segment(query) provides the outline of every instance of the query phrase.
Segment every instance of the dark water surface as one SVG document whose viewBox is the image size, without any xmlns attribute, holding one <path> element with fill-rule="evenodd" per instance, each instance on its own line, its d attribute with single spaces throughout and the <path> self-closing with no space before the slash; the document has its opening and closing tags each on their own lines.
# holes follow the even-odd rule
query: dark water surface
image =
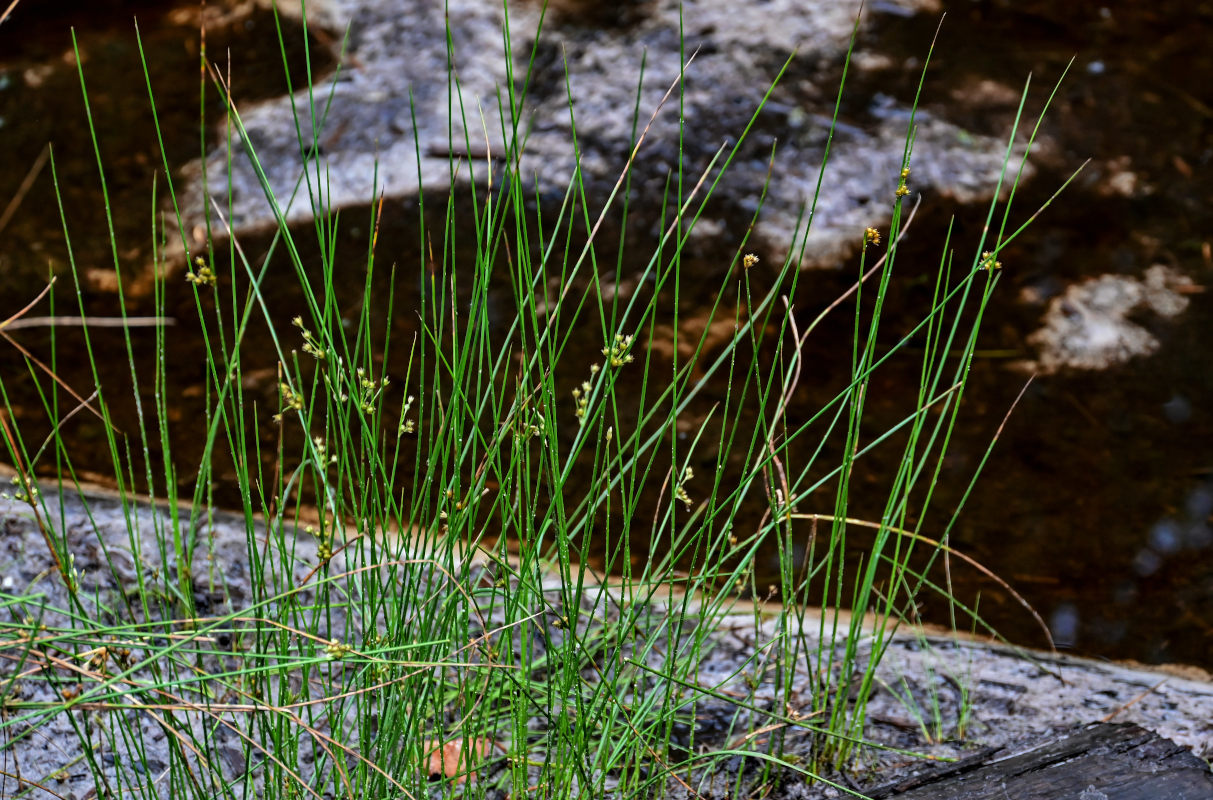
<svg viewBox="0 0 1213 800">
<path fill-rule="evenodd" d="M 1100 372 L 1068 372 L 1036 380 L 1012 418 L 960 522 L 958 544 L 1014 582 L 1050 622 L 1056 639 L 1083 652 L 1155 662 L 1178 661 L 1213 666 L 1213 392 L 1213 295 L 1198 291 L 1181 317 L 1140 320 L 1162 343 L 1157 354 Z M 1155 262 L 1173 266 L 1206 288 L 1213 278 L 1213 80 L 1213 3 L 1015 3 L 952 3 L 925 92 L 929 97 L 960 96 L 984 79 L 1013 83 L 1029 72 L 1048 85 L 1072 56 L 1078 58 L 1047 124 L 1069 166 L 1091 156 L 1092 167 L 1027 237 L 1006 252 L 1008 291 L 985 332 L 984 347 L 1019 350 L 1040 309 L 1010 298 L 1055 293 L 1064 283 L 1105 273 L 1138 275 Z M 996 415 L 1018 388 L 992 359 L 976 367 L 970 397 Z M 934 25 L 921 19 L 884 33 L 911 54 Z M 1131 196 L 1109 196 L 1097 187 L 1112 169 L 1129 169 L 1139 181 Z M 1028 208 L 1062 176 L 1044 174 L 1033 183 Z M 985 613 L 1008 601 L 995 590 L 982 594 Z M 952 118 L 964 121 L 964 103 L 951 103 Z M 988 120 L 971 119 L 973 130 L 985 130 Z"/>
<path fill-rule="evenodd" d="M 990 101 L 991 85 L 1019 85 L 1028 73 L 1049 87 L 1073 55 L 1078 57 L 1046 125 L 1055 147 L 1018 201 L 1021 211 L 1041 205 L 1076 165 L 1090 156 L 1091 166 L 1029 233 L 1003 252 L 1004 277 L 985 328 L 958 429 L 936 500 L 940 509 L 952 509 L 1026 377 L 1013 363 L 1034 355 L 1024 339 L 1038 327 L 1045 302 L 1079 279 L 1110 273 L 1140 277 L 1150 265 L 1163 263 L 1192 278 L 1196 287 L 1182 316 L 1137 320 L 1160 341 L 1158 353 L 1101 371 L 1068 371 L 1035 379 L 1008 423 L 953 535 L 953 544 L 1010 581 L 1048 621 L 1059 645 L 1097 656 L 1213 666 L 1213 364 L 1208 351 L 1213 325 L 1213 279 L 1213 4 L 1196 3 L 1088 4 L 951 2 L 924 93 L 926 107 L 974 132 L 1003 136 L 1013 118 L 1017 97 Z M 151 255 L 151 178 L 159 159 L 128 11 L 139 13 L 173 172 L 200 153 L 196 4 L 64 3 L 49 13 L 21 3 L 18 18 L 0 30 L 0 135 L 7 164 L 0 174 L 0 211 L 14 196 L 48 140 L 52 141 L 89 313 L 113 313 L 115 295 L 109 247 L 67 27 L 77 25 L 110 188 L 122 263 L 143 264 Z M 50 264 L 63 276 L 66 252 L 47 164 L 0 233 L 0 317 L 20 309 L 40 288 Z M 901 253 L 904 280 L 891 296 L 886 331 L 904 330 L 925 308 L 947 221 L 956 213 L 958 252 L 972 251 L 985 210 L 927 200 Z M 168 372 L 180 402 L 174 405 L 175 455 L 185 483 L 196 459 L 205 378 L 192 297 L 183 281 L 171 281 L 165 311 L 182 321 L 170 341 Z M 281 56 L 270 16 L 253 14 L 235 26 L 209 28 L 207 48 L 214 59 L 230 45 L 235 86 L 248 101 L 282 92 Z M 875 91 L 910 99 L 918 78 L 903 62 L 922 56 L 938 17 L 885 18 L 864 43 L 897 64 L 855 86 L 845 120 L 859 126 Z M 842 313 L 808 343 L 815 380 L 803 382 L 790 413 L 805 417 L 836 392 L 851 321 Z M 953 590 L 968 603 L 979 593 L 981 615 L 1012 640 L 1041 647 L 1045 641 L 1031 618 L 997 585 L 957 566 Z M 0 362 L 17 416 L 31 441 L 45 436 L 37 399 L 17 378 L 25 368 L 14 350 L 0 342 Z M 68 432 L 74 463 L 97 479 L 111 469 L 99 428 L 78 418 Z M 903 384 L 916 374 L 879 376 L 869 395 L 873 429 L 901 418 Z M 417 264 L 408 208 L 385 208 L 380 251 Z M 272 353 L 261 353 L 245 372 L 250 394 L 271 407 L 275 402 Z M 807 296 L 824 298 L 801 312 L 808 318 L 849 285 L 851 269 L 842 274 L 813 274 Z M 85 365 L 66 360 L 80 340 L 62 328 L 58 371 L 74 386 L 90 385 Z M 117 358 L 106 380 L 110 400 L 129 395 L 129 368 Z M 12 335 L 36 353 L 49 358 L 49 332 L 28 328 Z M 137 312 L 149 313 L 148 275 L 126 274 Z M 299 311 L 297 296 L 270 295 L 270 308 L 284 321 Z M 712 298 L 707 288 L 682 297 L 683 313 L 692 320 Z M 292 75 L 302 76 L 301 35 L 287 32 Z M 103 351 L 122 352 L 120 334 L 95 330 L 93 339 Z M 946 623 L 947 606 L 927 596 L 923 615 Z M 1107 192 L 1112 173 L 1135 176 L 1129 192 Z M 867 467 L 871 486 L 892 466 L 877 455 Z M 360 296 L 362 275 L 351 268 L 343 297 Z M 415 287 L 397 284 L 399 308 L 415 300 Z M 353 230 L 346 250 L 355 260 L 366 250 Z M 133 431 L 131 410 L 118 410 L 118 425 Z M 369 209 L 353 209 L 343 219 L 367 220 Z M 314 67 L 330 67 L 314 41 Z M 214 120 L 220 112 L 211 89 L 207 112 Z M 880 513 L 859 500 L 856 515 Z"/>
</svg>

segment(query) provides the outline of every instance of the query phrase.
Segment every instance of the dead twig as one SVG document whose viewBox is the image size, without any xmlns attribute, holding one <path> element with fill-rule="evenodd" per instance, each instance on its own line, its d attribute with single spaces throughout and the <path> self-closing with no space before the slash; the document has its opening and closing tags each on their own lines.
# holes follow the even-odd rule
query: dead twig
<svg viewBox="0 0 1213 800">
<path fill-rule="evenodd" d="M 110 317 L 46 316 L 17 319 L 13 318 L 0 325 L 6 331 L 40 327 L 82 327 L 105 328 L 166 327 L 176 325 L 176 319 L 170 317 L 154 316 Z"/>
<path fill-rule="evenodd" d="M 1109 722 L 1123 712 L 1149 695 L 1155 692 L 1171 678 L 1167 677 L 1162 679 L 1158 683 L 1142 692 L 1127 702 L 1121 705 L 1102 718 L 1101 722 Z"/>
</svg>

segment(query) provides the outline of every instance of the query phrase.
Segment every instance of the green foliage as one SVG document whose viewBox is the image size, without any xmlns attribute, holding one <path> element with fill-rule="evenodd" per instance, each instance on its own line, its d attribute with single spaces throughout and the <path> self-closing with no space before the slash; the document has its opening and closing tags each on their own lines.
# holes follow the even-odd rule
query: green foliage
<svg viewBox="0 0 1213 800">
<path fill-rule="evenodd" d="M 54 651 L 88 664 L 80 693 L 49 705 L 13 702 L 1 727 L 42 724 L 87 705 L 108 740 L 80 728 L 84 756 L 97 778 L 123 797 L 487 796 L 499 788 L 513 797 L 642 797 L 704 781 L 715 765 L 742 754 L 764 780 L 843 767 L 863 743 L 865 711 L 882 652 L 925 584 L 909 564 L 923 526 L 959 409 L 982 315 L 1000 278 L 989 265 L 1008 240 L 1009 201 L 981 253 L 958 265 L 945 241 L 930 309 L 890 347 L 881 344 L 881 311 L 894 280 L 915 129 L 908 125 L 902 174 L 888 176 L 892 221 L 884 239 L 873 229 L 855 232 L 860 254 L 855 290 L 849 380 L 808 420 L 790 421 L 787 408 L 804 370 L 800 345 L 821 319 L 800 331 L 794 313 L 806 224 L 781 264 L 759 282 L 743 227 L 708 319 L 732 319 L 733 333 L 709 349 L 707 329 L 665 359 L 651 346 L 663 325 L 679 333 L 686 242 L 717 181 L 745 140 L 745 130 L 695 176 L 670 176 L 659 241 L 604 244 L 598 237 L 600 214 L 629 219 L 630 162 L 603 207 L 593 208 L 581 175 L 574 174 L 560 208 L 532 210 L 529 177 L 522 173 L 521 81 L 505 89 L 507 155 L 491 181 L 451 190 L 437 230 L 421 197 L 417 264 L 392 264 L 392 278 L 421 280 L 420 304 L 373 318 L 378 212 L 373 203 L 362 300 L 354 317 L 335 287 L 338 216 L 318 207 L 313 229 L 322 260 L 309 265 L 231 102 L 230 135 L 241 139 L 280 226 L 273 245 L 291 264 L 305 305 L 292 320 L 276 318 L 263 299 L 271 256 L 252 260 L 235 239 L 210 238 L 203 253 L 182 242 L 207 353 L 207 414 L 188 423 L 206 445 L 190 497 L 179 498 L 165 361 L 139 376 L 129 331 L 126 348 L 139 405 L 140 428 L 127 437 L 106 426 L 115 480 L 121 491 L 166 486 L 169 512 L 155 522 L 161 572 L 139 576 L 139 590 L 115 620 L 74 591 L 75 607 L 52 610 L 63 623 L 40 630 L 36 619 L 0 625 L 0 648 L 26 666 L 43 665 Z M 220 459 L 233 471 L 243 504 L 253 596 L 247 604 L 207 616 L 197 606 L 197 563 Z M 922 342 L 921 379 L 897 427 L 874 435 L 863 426 L 874 373 Z M 902 448 L 882 517 L 867 527 L 849 516 L 856 462 L 876 447 Z M 747 662 L 709 680 L 699 667 L 712 656 L 722 619 L 749 613 L 760 638 Z M 259 406 L 241 382 L 250 341 L 262 328 L 278 362 L 278 407 Z M 137 708 L 173 741 L 169 764 L 152 776 L 143 727 L 118 724 Z M 68 444 L 32 454 L 15 434 L 8 455 L 28 476 L 44 456 L 72 476 Z M 225 773 L 213 748 L 218 730 L 237 732 L 248 774 Z M 604 290 L 637 247 L 649 254 L 629 299 Z M 297 121 L 301 155 L 326 120 L 311 85 Z M 698 715 L 727 706 L 729 734 L 701 754 Z M 70 581 L 70 556 L 44 497 L 31 498 Z M 779 585 L 758 587 L 753 566 L 761 547 L 779 553 Z M 506 286 L 516 314 L 503 324 L 492 317 L 489 294 Z M 326 175 L 315 158 L 304 187 L 312 198 L 325 196 Z M 573 355 L 587 328 L 599 338 L 593 364 Z M 393 340 L 391 318 L 417 318 L 413 339 Z M 829 514 L 800 512 L 820 490 L 833 493 Z M 811 762 L 785 756 L 793 738 L 810 742 Z M 48 381 L 46 411 L 59 424 L 57 387 Z M 108 421 L 112 401 L 99 384 L 95 407 Z M 866 554 L 858 566 L 842 557 L 857 538 Z M 132 532 L 144 510 L 131 498 L 127 507 Z M 163 475 L 152 474 L 152 450 L 163 452 Z M 128 754 L 109 768 L 99 751 Z M 451 170 L 482 172 L 452 156 Z M 164 245 L 169 229 L 155 222 L 155 241 Z M 208 230 L 225 224 L 217 205 Z"/>
</svg>

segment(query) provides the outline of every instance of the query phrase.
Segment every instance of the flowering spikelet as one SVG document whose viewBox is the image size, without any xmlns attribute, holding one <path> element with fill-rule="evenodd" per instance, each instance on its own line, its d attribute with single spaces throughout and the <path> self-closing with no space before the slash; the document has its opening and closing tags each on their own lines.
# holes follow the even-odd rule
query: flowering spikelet
<svg viewBox="0 0 1213 800">
<path fill-rule="evenodd" d="M 615 367 L 619 367 L 624 365 L 633 361 L 633 356 L 628 352 L 633 342 L 633 335 L 616 334 L 613 343 L 601 349 L 602 354 L 608 357 L 610 366 Z"/>
<path fill-rule="evenodd" d="M 217 280 L 215 273 L 202 257 L 200 256 L 194 258 L 194 267 L 188 270 L 185 276 L 185 279 L 196 286 L 214 285 Z"/>
</svg>

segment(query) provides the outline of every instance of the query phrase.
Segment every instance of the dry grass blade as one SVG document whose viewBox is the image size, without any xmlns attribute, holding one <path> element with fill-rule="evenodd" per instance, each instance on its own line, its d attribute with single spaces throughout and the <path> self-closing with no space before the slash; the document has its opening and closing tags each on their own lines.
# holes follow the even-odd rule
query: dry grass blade
<svg viewBox="0 0 1213 800">
<path fill-rule="evenodd" d="M 865 282 L 884 266 L 890 252 L 894 250 L 908 232 L 920 207 L 922 200 L 921 195 L 910 212 L 906 221 L 902 226 L 896 239 L 890 244 L 885 253 L 852 287 L 838 297 L 813 320 L 807 328 L 800 341 L 799 345 L 802 347 L 804 341 L 823 319 L 859 289 L 860 285 Z"/>
<path fill-rule="evenodd" d="M 12 1 L 0 16 L 0 24 L 4 23 L 21 0 L 12 0 Z"/>
<path fill-rule="evenodd" d="M 46 163 L 49 156 L 49 145 L 42 148 L 42 150 L 29 170 L 13 197 L 0 216 L 0 233 L 6 228 Z M 4 20 L 0 18 L 0 24 Z"/>
<path fill-rule="evenodd" d="M 3 331 L 19 319 L 23 317 L 49 293 L 57 279 L 53 276 L 45 287 L 41 290 L 37 296 L 25 306 L 7 319 L 0 323 L 0 331 Z"/>
<path fill-rule="evenodd" d="M 1048 626 L 1027 600 L 1010 586 L 1007 582 L 976 560 L 945 543 L 912 531 L 872 521 L 847 517 L 840 520 L 847 524 L 877 530 L 883 529 L 903 537 L 912 539 L 936 548 L 947 554 L 956 556 L 992 580 L 1009 593 L 1037 622 L 1044 634 L 1051 650 L 1056 653 L 1056 648 Z M 803 513 L 789 514 L 789 518 L 817 521 L 836 522 L 836 517 L 831 514 Z"/>
<path fill-rule="evenodd" d="M 8 334 L 8 330 L 12 328 L 39 302 L 50 292 L 56 280 L 53 276 L 37 297 L 20 310 L 7 319 L 0 323 L 0 335 L 26 358 L 49 376 L 83 406 L 87 408 L 99 419 L 108 423 L 103 415 L 64 381 L 49 367 L 16 341 Z M 112 430 L 122 432 L 111 425 Z"/>
<path fill-rule="evenodd" d="M 35 518 L 36 523 L 51 554 L 59 574 L 71 593 L 75 593 L 76 587 L 56 547 L 50 531 L 39 510 L 33 482 L 21 458 L 21 452 L 9 425 L 6 411 L 0 408 L 0 425 L 14 459 L 14 464 L 22 490 Z"/>
<path fill-rule="evenodd" d="M 20 784 L 23 784 L 31 788 L 35 788 L 45 793 L 49 796 L 63 800 L 68 800 L 67 796 L 57 793 L 43 783 L 25 778 L 21 775 L 6 771 L 0 769 L 0 776 L 7 778 L 12 779 Z"/>
</svg>

